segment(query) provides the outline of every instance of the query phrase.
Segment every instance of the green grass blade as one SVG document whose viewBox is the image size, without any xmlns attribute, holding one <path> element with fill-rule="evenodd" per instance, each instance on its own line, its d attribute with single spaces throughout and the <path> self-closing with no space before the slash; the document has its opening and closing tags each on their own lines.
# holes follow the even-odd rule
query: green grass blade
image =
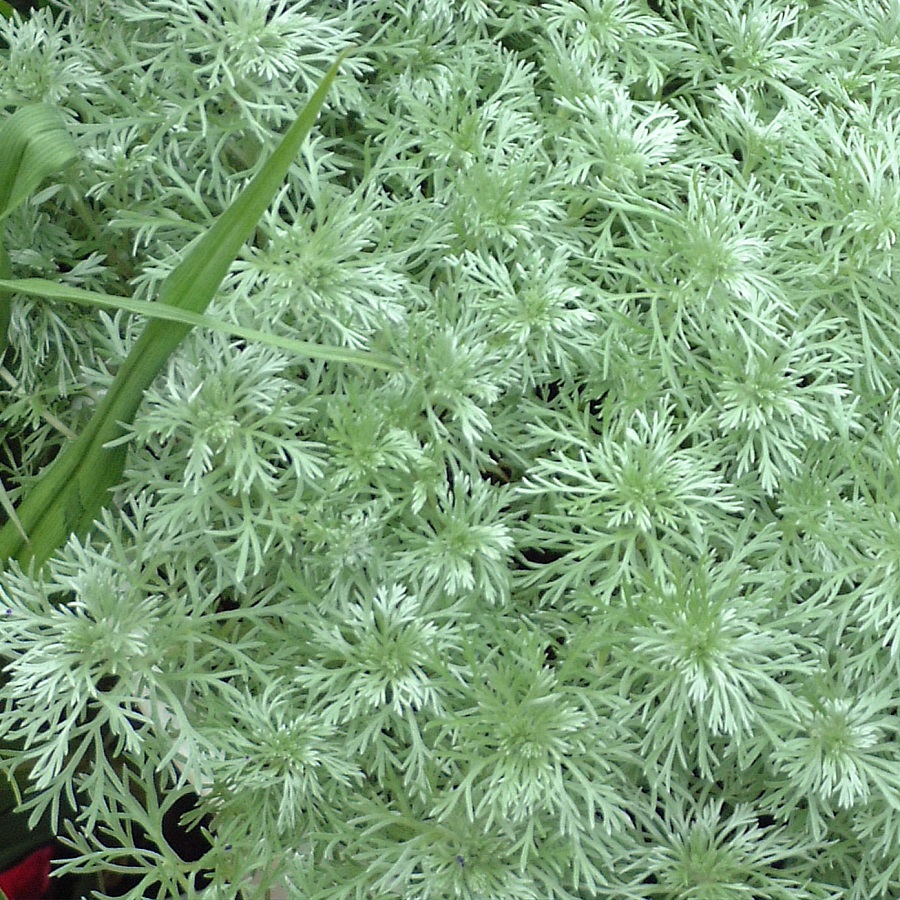
<svg viewBox="0 0 900 900">
<path fill-rule="evenodd" d="M 24 564 L 31 560 L 40 565 L 74 533 L 84 535 L 109 497 L 109 490 L 119 482 L 124 468 L 127 448 L 119 441 L 124 432 L 123 425 L 132 421 L 145 391 L 192 325 L 156 319 L 147 324 L 79 438 L 63 449 L 16 510 L 29 539 L 24 539 L 10 521 L 0 529 L 0 560 L 15 558 Z M 261 170 L 161 285 L 158 303 L 199 314 L 205 310 L 233 261 L 277 191 L 316 120 L 328 90 L 349 50 L 342 53 Z"/>
<path fill-rule="evenodd" d="M 78 157 L 75 144 L 57 110 L 47 104 L 33 104 L 21 108 L 0 124 L 0 223 L 50 176 L 62 170 Z M 10 311 L 9 298 L 0 298 L 0 359 L 6 350 Z M 11 272 L 8 252 L 0 234 L 0 278 L 11 278 Z"/>
<path fill-rule="evenodd" d="M 45 178 L 62 170 L 77 158 L 75 143 L 58 111 L 47 104 L 33 104 L 21 108 L 0 124 L 0 222 L 4 219 L 22 202 L 39 187 Z"/>
<path fill-rule="evenodd" d="M 8 291 L 106 309 L 120 309 L 150 318 L 173 322 L 193 327 L 199 326 L 215 330 L 250 341 L 261 343 L 311 358 L 339 363 L 358 364 L 393 371 L 399 370 L 400 364 L 390 356 L 371 352 L 301 341 L 229 323 L 219 319 L 164 304 L 114 296 L 59 284 L 45 279 L 29 278 L 25 279 L 0 279 L 0 293 Z"/>
<path fill-rule="evenodd" d="M 0 297 L 0 360 L 2 360 L 8 343 L 8 332 L 11 316 L 11 306 L 9 298 Z M 1 240 L 0 242 L 0 279 L 8 279 L 12 277 L 11 266 L 11 262 L 7 251 Z"/>
</svg>

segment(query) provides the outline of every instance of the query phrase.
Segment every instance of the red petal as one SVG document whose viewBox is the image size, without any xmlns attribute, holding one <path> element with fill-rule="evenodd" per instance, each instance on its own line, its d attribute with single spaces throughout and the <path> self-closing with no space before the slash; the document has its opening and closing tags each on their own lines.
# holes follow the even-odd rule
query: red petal
<svg viewBox="0 0 900 900">
<path fill-rule="evenodd" d="M 51 861 L 56 850 L 55 845 L 50 844 L 32 853 L 17 865 L 0 874 L 0 887 L 9 900 L 42 900 L 49 891 L 50 881 Z"/>
</svg>

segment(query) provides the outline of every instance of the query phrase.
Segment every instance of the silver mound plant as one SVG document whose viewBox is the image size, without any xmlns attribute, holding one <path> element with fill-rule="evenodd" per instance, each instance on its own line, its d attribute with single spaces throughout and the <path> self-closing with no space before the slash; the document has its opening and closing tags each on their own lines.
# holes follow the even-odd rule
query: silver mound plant
<svg viewBox="0 0 900 900">
<path fill-rule="evenodd" d="M 25 16 L 0 8 L 0 193 L 0 476 L 3 504 L 0 588 L 0 865 L 55 833 L 68 856 L 57 865 L 97 897 L 467 900 L 870 900 L 900 896 L 899 331 L 896 254 L 900 219 L 900 9 L 894 0 L 322 0 L 60 0 Z M 188 800 L 181 826 L 206 836 L 202 859 L 184 861 L 166 839 L 166 820 Z"/>
</svg>

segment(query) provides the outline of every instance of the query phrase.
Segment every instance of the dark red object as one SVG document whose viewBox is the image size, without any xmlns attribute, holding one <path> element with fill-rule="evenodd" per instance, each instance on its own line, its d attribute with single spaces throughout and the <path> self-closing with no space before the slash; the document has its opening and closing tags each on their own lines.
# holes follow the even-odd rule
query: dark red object
<svg viewBox="0 0 900 900">
<path fill-rule="evenodd" d="M 51 861 L 56 851 L 55 844 L 49 844 L 35 851 L 15 866 L 0 874 L 0 887 L 9 900 L 44 900 L 50 890 L 50 881 Z"/>
</svg>

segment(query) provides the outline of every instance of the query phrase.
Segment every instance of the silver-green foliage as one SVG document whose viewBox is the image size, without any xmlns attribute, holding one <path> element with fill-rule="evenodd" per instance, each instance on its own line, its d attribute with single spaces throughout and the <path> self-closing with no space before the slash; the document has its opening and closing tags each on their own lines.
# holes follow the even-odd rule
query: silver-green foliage
<svg viewBox="0 0 900 900">
<path fill-rule="evenodd" d="M 140 827 L 158 844 L 126 863 L 162 896 L 232 897 L 254 877 L 300 898 L 775 900 L 896 897 L 900 892 L 898 504 L 900 333 L 894 260 L 900 223 L 900 67 L 893 0 L 544 0 L 376 0 L 351 4 L 249 0 L 65 0 L 62 12 L 0 22 L 0 103 L 7 109 L 44 101 L 64 115 L 82 161 L 71 177 L 11 214 L 6 237 L 14 275 L 147 302 L 272 152 L 297 107 L 348 43 L 361 44 L 332 88 L 316 130 L 211 302 L 210 317 L 282 340 L 281 348 L 194 328 L 163 368 L 122 436 L 130 451 L 111 506 L 86 536 L 71 539 L 38 574 L 12 564 L 0 581 L 9 679 L 0 692 L 0 735 L 25 743 L 3 766 L 35 781 L 26 803 L 36 814 L 77 792 L 83 810 L 69 837 L 84 871 L 122 862 Z M 12 308 L 0 475 L 16 501 L 27 496 L 69 431 L 79 434 L 139 337 L 134 317 L 93 312 L 22 294 Z M 213 848 L 201 863 L 183 864 L 160 837 L 165 805 L 192 788 L 212 818 Z M 397 371 L 312 360 L 284 341 L 331 345 L 403 361 Z M 194 887 L 201 867 L 213 874 L 205 894 Z"/>
</svg>

